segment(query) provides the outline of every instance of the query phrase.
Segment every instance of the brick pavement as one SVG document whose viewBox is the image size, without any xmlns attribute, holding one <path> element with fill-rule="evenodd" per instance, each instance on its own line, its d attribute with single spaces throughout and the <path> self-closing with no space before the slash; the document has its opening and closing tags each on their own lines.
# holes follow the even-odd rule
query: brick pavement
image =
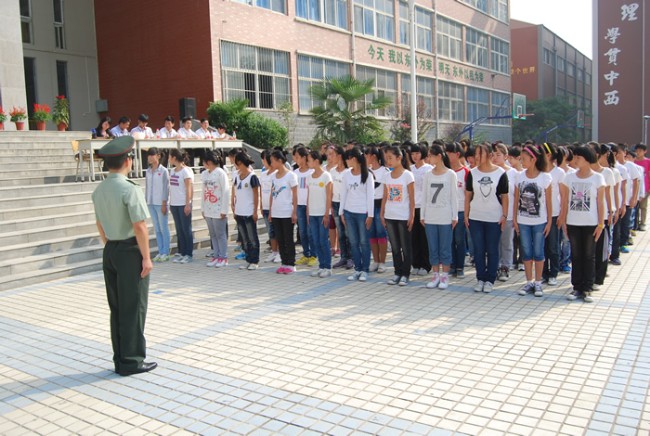
<svg viewBox="0 0 650 436">
<path fill-rule="evenodd" d="M 631 254 L 623 255 L 623 267 L 610 267 L 610 276 L 592 304 L 565 301 L 570 276 L 561 274 L 559 286 L 546 289 L 543 299 L 515 294 L 524 281 L 520 272 L 489 294 L 473 293 L 472 269 L 463 280 L 452 280 L 449 290 L 426 290 L 424 278 L 414 279 L 407 288 L 384 285 L 390 274 L 371 274 L 368 283 L 349 283 L 342 271 L 327 279 L 312 278 L 304 268 L 294 276 L 278 276 L 268 264 L 256 271 L 242 271 L 234 260 L 226 270 L 206 269 L 200 250 L 194 263 L 156 265 L 152 278 L 146 333 L 150 360 L 158 361 L 160 367 L 151 373 L 123 378 L 113 374 L 106 302 L 101 274 L 95 273 L 0 293 L 0 434 L 204 434 L 496 434 L 648 434 L 650 430 L 650 272 L 645 266 L 650 257 L 647 235 L 640 232 Z"/>
</svg>

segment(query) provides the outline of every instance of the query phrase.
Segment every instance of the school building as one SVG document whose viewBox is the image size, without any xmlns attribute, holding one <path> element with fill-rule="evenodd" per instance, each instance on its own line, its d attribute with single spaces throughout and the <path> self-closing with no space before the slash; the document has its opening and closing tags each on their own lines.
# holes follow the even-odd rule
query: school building
<svg viewBox="0 0 650 436">
<path fill-rule="evenodd" d="M 241 98 L 248 99 L 250 107 L 271 117 L 278 117 L 278 108 L 289 101 L 298 117 L 294 141 L 308 142 L 314 135 L 309 113 L 314 104 L 309 94 L 309 86 L 325 78 L 353 74 L 360 78 L 374 78 L 377 93 L 391 98 L 394 102 L 389 108 L 376 114 L 390 125 L 390 121 L 402 116 L 409 99 L 411 61 L 416 63 L 418 100 L 426 107 L 426 116 L 433 125 L 430 137 L 443 136 L 452 127 L 462 126 L 479 118 L 497 115 L 506 117 L 487 120 L 474 130 L 486 139 L 511 140 L 510 101 L 510 49 L 509 4 L 508 0 L 418 0 L 416 10 L 416 57 L 409 56 L 408 3 L 394 0 L 192 0 L 181 2 L 166 0 L 95 1 L 100 93 L 112 118 L 125 114 L 134 117 L 140 112 L 148 112 L 155 126 L 166 115 L 196 108 L 196 117 L 203 116 L 210 102 Z"/>
<path fill-rule="evenodd" d="M 531 101 L 553 97 L 564 97 L 576 110 L 571 119 L 565 120 L 564 125 L 575 128 L 578 138 L 583 141 L 591 141 L 592 115 L 593 111 L 592 96 L 592 60 L 543 25 L 537 25 L 511 19 L 512 56 L 513 60 L 511 72 L 513 93 L 527 95 L 527 101 Z"/>
</svg>

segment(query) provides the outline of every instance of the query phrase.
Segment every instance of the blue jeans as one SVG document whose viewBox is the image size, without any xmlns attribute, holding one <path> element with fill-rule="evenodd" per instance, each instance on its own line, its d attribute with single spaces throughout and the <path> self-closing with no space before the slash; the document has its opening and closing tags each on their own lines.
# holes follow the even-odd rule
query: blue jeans
<svg viewBox="0 0 650 436">
<path fill-rule="evenodd" d="M 445 225 L 425 224 L 424 228 L 426 233 L 428 243 L 429 261 L 435 273 L 439 270 L 439 265 L 444 265 L 449 266 L 452 261 L 452 245 L 453 232 L 451 224 Z M 460 222 L 457 226 L 461 226 Z"/>
<path fill-rule="evenodd" d="M 269 210 L 263 210 L 262 213 L 264 219 L 268 234 L 269 239 L 271 239 L 271 240 L 275 239 L 275 233 L 273 225 L 273 223 L 269 221 Z"/>
<path fill-rule="evenodd" d="M 243 216 L 235 215 L 235 219 L 241 232 L 243 249 L 246 255 L 246 262 L 252 264 L 259 264 L 260 248 L 257 230 L 257 223 L 254 221 L 252 216 Z"/>
<path fill-rule="evenodd" d="M 162 214 L 161 205 L 148 205 L 156 237 L 158 249 L 158 253 L 161 255 L 170 255 L 170 234 L 168 224 L 168 214 Z"/>
<path fill-rule="evenodd" d="M 367 230 L 365 224 L 367 218 L 367 214 L 355 213 L 344 210 L 345 223 L 346 221 L 347 234 L 350 244 L 353 262 L 355 267 L 355 271 L 360 272 L 369 272 L 370 257 L 371 253 Z"/>
<path fill-rule="evenodd" d="M 501 233 L 501 228 L 498 222 L 486 222 L 469 219 L 471 239 L 473 243 L 474 259 L 475 263 L 477 280 L 494 284 L 498 267 L 499 255 L 499 245 Z"/>
<path fill-rule="evenodd" d="M 371 243 L 377 244 L 381 242 L 385 243 L 387 238 L 387 232 L 382 223 L 380 218 L 381 206 L 375 206 L 374 211 L 374 216 L 373 221 L 371 226 L 368 230 L 368 237 Z"/>
<path fill-rule="evenodd" d="M 458 211 L 458 222 L 456 226 L 453 230 L 452 245 L 452 265 L 456 271 L 463 272 L 466 252 L 466 228 L 464 224 L 464 211 Z"/>
<path fill-rule="evenodd" d="M 344 224 L 343 224 L 339 215 L 340 207 L 340 202 L 332 202 L 332 213 L 334 218 L 338 236 L 339 242 L 340 255 L 342 260 L 347 260 L 351 259 L 349 241 L 346 234 L 346 228 Z"/>
<path fill-rule="evenodd" d="M 307 222 L 307 205 L 297 205 L 297 217 L 298 229 L 300 237 L 300 240 L 303 251 L 303 256 L 308 257 L 313 257 L 315 253 L 312 252 L 313 243 L 311 234 L 309 230 L 309 226 Z"/>
<path fill-rule="evenodd" d="M 188 217 L 184 212 L 184 206 L 170 206 L 175 226 L 177 238 L 177 245 L 178 251 L 181 255 L 192 257 L 193 251 L 192 218 L 191 211 Z"/>
<path fill-rule="evenodd" d="M 544 228 L 546 224 L 542 223 L 537 225 L 531 225 L 519 224 L 520 239 L 522 255 L 522 261 L 545 261 L 544 251 L 545 243 Z"/>
<path fill-rule="evenodd" d="M 312 239 L 313 245 L 312 247 L 313 253 L 317 255 L 319 263 L 319 269 L 331 269 L 331 249 L 329 239 L 329 226 L 325 227 L 323 224 L 323 216 L 309 216 L 309 228 Z"/>
</svg>

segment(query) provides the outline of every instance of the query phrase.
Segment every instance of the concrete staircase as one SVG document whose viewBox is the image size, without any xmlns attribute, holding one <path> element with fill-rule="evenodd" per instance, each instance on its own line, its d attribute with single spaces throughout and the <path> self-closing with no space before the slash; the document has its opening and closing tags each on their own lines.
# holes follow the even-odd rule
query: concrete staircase
<svg viewBox="0 0 650 436">
<path fill-rule="evenodd" d="M 0 174 L 0 291 L 101 269 L 102 246 L 96 227 L 91 195 L 99 182 L 75 182 L 76 164 L 72 153 L 71 140 L 90 137 L 86 132 L 0 132 L 0 162 L 5 168 Z M 209 246 L 208 231 L 200 211 L 201 201 L 194 201 L 193 226 L 195 246 Z M 172 248 L 176 247 L 173 218 L 169 218 L 172 235 Z M 194 183 L 195 198 L 200 199 L 201 183 Z M 156 252 L 155 236 L 150 229 L 151 251 Z M 144 178 L 137 181 L 144 189 Z"/>
</svg>

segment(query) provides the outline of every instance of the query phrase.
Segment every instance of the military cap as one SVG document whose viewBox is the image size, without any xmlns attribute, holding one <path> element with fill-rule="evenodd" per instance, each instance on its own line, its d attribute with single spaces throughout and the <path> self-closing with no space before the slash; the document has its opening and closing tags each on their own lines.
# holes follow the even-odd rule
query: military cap
<svg viewBox="0 0 650 436">
<path fill-rule="evenodd" d="M 116 138 L 112 140 L 106 144 L 97 152 L 100 157 L 117 157 L 131 152 L 135 144 L 135 141 L 133 137 L 129 135 Z"/>
</svg>

